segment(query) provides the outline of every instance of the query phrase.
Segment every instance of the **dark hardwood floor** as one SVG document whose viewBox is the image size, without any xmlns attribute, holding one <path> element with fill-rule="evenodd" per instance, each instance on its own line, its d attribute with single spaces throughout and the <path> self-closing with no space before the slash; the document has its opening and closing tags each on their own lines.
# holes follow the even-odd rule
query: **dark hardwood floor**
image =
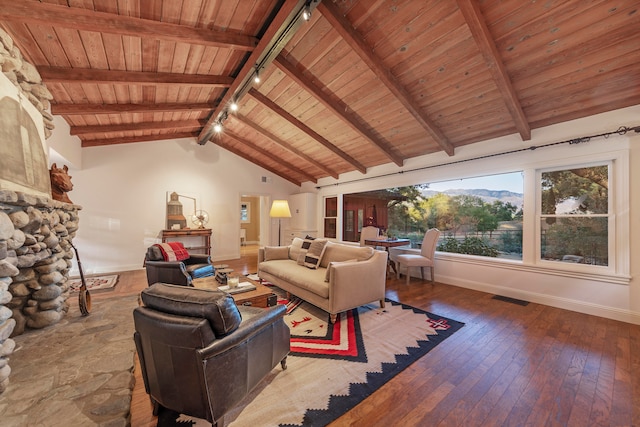
<svg viewBox="0 0 640 427">
<path fill-rule="evenodd" d="M 387 297 L 444 316 L 467 323 L 463 328 L 397 376 L 352 410 L 334 422 L 331 426 L 634 426 L 640 426 L 640 326 L 531 303 L 525 306 L 493 299 L 493 295 L 438 283 L 433 284 L 413 278 L 408 287 L 403 280 L 387 280 Z M 137 365 L 132 405 L 132 427 L 157 426 Z M 137 293 L 147 285 L 144 270 L 120 273 L 118 295 Z M 245 273 L 256 272 L 256 246 L 242 248 L 242 259 L 223 261 L 237 271 Z M 110 293 L 95 296 L 101 298 L 114 296 Z"/>
</svg>

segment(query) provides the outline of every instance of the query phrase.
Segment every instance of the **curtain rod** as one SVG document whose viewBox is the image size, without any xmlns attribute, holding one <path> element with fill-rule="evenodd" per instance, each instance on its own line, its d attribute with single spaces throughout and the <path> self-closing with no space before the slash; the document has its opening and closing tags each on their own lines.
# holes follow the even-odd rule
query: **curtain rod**
<svg viewBox="0 0 640 427">
<path fill-rule="evenodd" d="M 558 145 L 565 144 L 574 145 L 587 142 L 594 138 L 603 137 L 606 139 L 610 136 L 616 134 L 621 136 L 631 131 L 640 133 L 640 126 L 631 127 L 621 126 L 617 130 L 613 131 L 556 142 L 550 143 L 513 150 L 454 161 L 440 164 L 421 167 L 378 175 L 374 176 L 361 178 L 342 182 L 317 186 L 315 188 L 317 189 L 359 182 L 412 172 L 421 171 L 444 166 L 448 166 L 463 163 L 512 154 L 527 151 L 533 151 L 540 148 L 546 148 Z"/>
</svg>

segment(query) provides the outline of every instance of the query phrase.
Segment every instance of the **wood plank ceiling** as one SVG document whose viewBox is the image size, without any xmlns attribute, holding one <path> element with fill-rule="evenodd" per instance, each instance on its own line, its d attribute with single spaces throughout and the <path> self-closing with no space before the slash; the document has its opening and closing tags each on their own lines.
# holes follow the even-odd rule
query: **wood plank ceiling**
<svg viewBox="0 0 640 427">
<path fill-rule="evenodd" d="M 62 116 L 86 147 L 190 137 L 202 144 L 214 143 L 294 183 L 313 182 L 355 170 L 365 174 L 370 167 L 391 162 L 401 167 L 407 158 L 443 151 L 454 158 L 456 147 L 509 134 L 518 134 L 524 141 L 530 139 L 532 129 L 640 103 L 640 7 L 637 0 L 576 1 L 464 0 L 352 0 L 348 1 L 258 0 L 0 0 L 0 24 L 12 37 L 26 59 L 36 66 L 54 97 L 51 113 Z M 300 18 L 306 6 L 313 12 L 309 21 Z M 219 121 L 224 129 L 218 134 L 212 129 Z M 257 68 L 262 82 L 252 82 Z M 229 107 L 237 100 L 237 112 Z"/>
</svg>

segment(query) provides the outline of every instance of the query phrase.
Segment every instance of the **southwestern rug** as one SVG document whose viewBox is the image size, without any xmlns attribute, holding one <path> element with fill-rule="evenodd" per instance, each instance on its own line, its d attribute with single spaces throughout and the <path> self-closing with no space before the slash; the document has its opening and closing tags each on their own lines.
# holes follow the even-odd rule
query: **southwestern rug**
<svg viewBox="0 0 640 427">
<path fill-rule="evenodd" d="M 305 302 L 289 300 L 286 320 L 292 332 L 291 347 L 287 370 L 282 371 L 278 365 L 240 405 L 225 417 L 225 426 L 324 426 L 343 415 L 414 362 L 426 354 L 462 327 L 463 323 L 427 312 L 414 307 L 387 300 L 386 308 L 380 308 L 378 303 L 366 305 L 342 314 L 334 325 L 330 325 L 326 313 Z M 168 411 L 161 411 L 158 418 L 158 426 L 209 426 L 207 422 Z"/>
<path fill-rule="evenodd" d="M 118 275 L 107 275 L 105 276 L 101 276 L 85 277 L 86 286 L 89 291 L 108 289 L 115 287 L 118 279 Z M 71 292 L 78 292 L 82 284 L 82 283 L 80 278 L 74 278 L 69 280 L 69 288 Z"/>
</svg>

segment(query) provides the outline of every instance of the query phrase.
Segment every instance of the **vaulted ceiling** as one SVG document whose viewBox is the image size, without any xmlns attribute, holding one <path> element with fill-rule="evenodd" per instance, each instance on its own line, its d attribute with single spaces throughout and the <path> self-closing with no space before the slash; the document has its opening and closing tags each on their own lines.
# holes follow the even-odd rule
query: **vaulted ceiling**
<svg viewBox="0 0 640 427">
<path fill-rule="evenodd" d="M 438 0 L 168 0 L 0 0 L 0 26 L 10 34 L 26 59 L 36 67 L 53 96 L 52 114 L 63 116 L 84 148 L 189 137 L 203 144 L 216 144 L 296 184 L 356 171 L 366 174 L 369 167 L 390 163 L 400 166 L 409 158 L 441 151 L 455 159 L 457 147 L 513 133 L 530 140 L 532 129 L 640 103 L 640 6 L 636 0 L 604 1 Z M 312 12 L 308 22 L 301 17 L 305 7 Z M 214 131 L 215 124 L 222 124 L 222 132 Z M 253 82 L 257 70 L 261 82 Z"/>
</svg>

